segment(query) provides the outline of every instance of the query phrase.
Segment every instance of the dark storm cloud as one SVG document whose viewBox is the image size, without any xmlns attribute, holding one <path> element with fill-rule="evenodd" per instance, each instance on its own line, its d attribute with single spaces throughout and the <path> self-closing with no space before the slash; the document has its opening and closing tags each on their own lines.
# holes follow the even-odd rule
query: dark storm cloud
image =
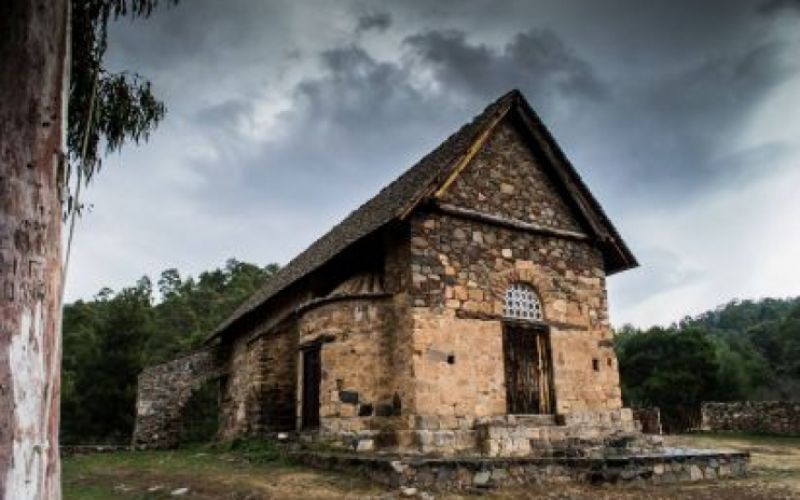
<svg viewBox="0 0 800 500">
<path fill-rule="evenodd" d="M 470 40 L 464 32 L 427 30 L 403 37 L 398 58 L 387 60 L 376 58 L 355 40 L 338 47 L 321 51 L 316 57 L 320 70 L 298 82 L 290 95 L 291 107 L 277 118 L 285 141 L 243 142 L 238 149 L 213 138 L 224 158 L 214 158 L 231 165 L 240 174 L 230 177 L 232 198 L 216 195 L 217 202 L 260 203 L 267 192 L 272 202 L 292 199 L 292 184 L 321 192 L 338 185 L 356 199 L 362 199 L 412 163 L 497 96 L 515 87 L 522 89 L 569 152 L 591 152 L 590 160 L 577 163 L 601 193 L 612 197 L 611 210 L 623 210 L 629 204 L 639 203 L 638 192 L 649 199 L 684 200 L 719 182 L 730 182 L 764 167 L 761 162 L 766 154 L 777 154 L 786 149 L 775 145 L 757 145 L 755 151 L 733 149 L 720 156 L 716 148 L 759 103 L 761 97 L 794 73 L 781 59 L 786 47 L 778 41 L 761 41 L 699 54 L 682 67 L 660 70 L 655 62 L 637 79 L 605 76 L 551 30 L 533 29 L 511 34 L 495 45 Z M 232 99 L 202 110 L 199 121 L 226 129 L 246 122 L 251 111 L 243 99 Z M 430 74 L 437 85 L 433 88 L 415 83 L 416 75 Z M 315 179 L 330 175 L 324 184 L 315 184 Z M 370 188 L 348 188 L 359 181 Z M 613 196 L 624 189 L 626 197 Z"/>
<path fill-rule="evenodd" d="M 392 20 L 391 14 L 387 12 L 373 12 L 369 13 L 365 13 L 358 17 L 356 28 L 356 33 L 362 33 L 370 30 L 385 31 L 391 26 Z"/>
<path fill-rule="evenodd" d="M 279 119 L 287 143 L 244 144 L 238 153 L 215 136 L 209 141 L 228 153 L 257 160 L 232 167 L 265 180 L 276 173 L 277 165 L 291 165 L 290 177 L 315 172 L 325 164 L 355 172 L 369 167 L 396 170 L 385 158 L 406 148 L 430 147 L 488 102 L 513 87 L 521 88 L 569 152 L 591 152 L 589 178 L 598 175 L 612 179 L 611 186 L 648 186 L 648 196 L 688 196 L 732 172 L 713 158 L 716 143 L 745 117 L 766 93 L 792 73 L 781 60 L 785 42 L 752 36 L 751 30 L 743 29 L 740 2 L 707 3 L 673 2 L 669 4 L 607 1 L 589 17 L 596 21 L 576 31 L 569 24 L 552 22 L 553 13 L 570 12 L 583 4 L 543 2 L 535 8 L 527 2 L 509 2 L 507 11 L 491 17 L 475 5 L 453 11 L 448 5 L 416 6 L 415 14 L 434 20 L 454 17 L 514 25 L 520 18 L 548 24 L 511 30 L 491 42 L 459 29 L 411 29 L 396 48 L 397 58 L 376 58 L 355 39 L 322 50 L 317 57 L 322 69 L 302 79 L 289 96 L 292 105 Z M 225 6 L 205 0 L 186 8 L 171 9 L 140 25 L 124 24 L 119 53 L 135 59 L 147 77 L 162 72 L 180 92 L 167 93 L 171 111 L 198 105 L 193 93 L 181 90 L 197 84 L 194 72 L 219 83 L 216 98 L 189 113 L 205 128 L 219 126 L 233 133 L 251 117 L 255 85 L 265 72 L 272 77 L 282 74 L 286 53 L 303 54 L 290 60 L 289 67 L 301 67 L 316 56 L 289 43 L 269 48 L 286 36 L 293 4 L 237 1 Z M 399 29 L 394 3 L 350 15 L 357 32 Z M 412 83 L 419 74 L 431 74 L 437 85 L 434 91 Z M 596 50 L 603 45 L 614 52 L 598 56 Z M 386 130 L 394 130 L 392 144 L 386 145 Z M 409 150 L 403 156 L 424 154 L 425 149 Z M 400 13 L 410 11 L 413 2 L 398 7 Z M 727 154 L 753 157 L 746 150 Z M 608 29 L 607 33 L 594 32 L 600 24 Z M 746 169 L 745 160 L 738 160 L 739 169 Z M 659 181 L 656 194 L 652 189 L 652 181 Z M 711 34 L 723 38 L 709 43 Z M 244 86 L 252 72 L 254 83 Z M 604 44 L 592 39 L 602 34 Z M 147 27 L 146 37 L 136 30 Z M 301 39 L 312 34 L 294 33 Z"/>
<path fill-rule="evenodd" d="M 758 8 L 759 12 L 765 14 L 772 15 L 787 11 L 793 11 L 796 13 L 800 14 L 800 0 L 769 0 L 762 3 Z"/>
<path fill-rule="evenodd" d="M 746 161 L 752 154 L 731 143 L 725 156 L 730 158 L 741 154 L 739 160 L 722 164 L 717 160 L 720 146 L 736 133 L 738 127 L 762 102 L 763 97 L 790 77 L 794 70 L 783 62 L 784 45 L 776 42 L 766 42 L 737 51 L 713 57 L 676 72 L 666 72 L 641 81 L 620 82 L 613 100 L 595 115 L 595 137 L 606 137 L 606 144 L 622 144 L 630 158 L 623 173 L 633 183 L 650 186 L 649 193 L 668 197 L 690 197 L 718 182 L 741 180 L 741 175 L 763 175 L 765 165 Z M 614 136 L 627 138 L 623 144 L 616 140 Z M 601 127 L 599 121 L 604 121 L 612 127 Z"/>
<path fill-rule="evenodd" d="M 294 186 L 302 185 L 304 190 L 318 191 L 317 203 L 335 203 L 352 208 L 375 192 L 476 114 L 491 100 L 517 86 L 542 103 L 557 95 L 560 99 L 594 100 L 606 94 L 588 64 L 570 51 L 554 34 L 544 31 L 515 34 L 498 50 L 482 44 L 470 44 L 462 33 L 428 31 L 406 38 L 402 44 L 404 54 L 393 60 L 378 60 L 355 41 L 337 48 L 324 50 L 316 57 L 322 71 L 297 83 L 291 95 L 292 106 L 278 118 L 285 141 L 242 145 L 251 151 L 244 152 L 220 148 L 227 157 L 222 161 L 234 165 L 242 177 L 230 177 L 237 184 L 221 192 L 233 193 L 234 199 L 216 195 L 213 203 L 227 204 L 260 203 L 266 193 L 274 203 L 294 200 Z M 225 103 L 205 111 L 203 117 L 228 123 L 230 112 L 241 120 L 239 104 Z M 432 69 L 439 91 L 415 82 L 415 76 Z M 214 183 L 214 189 L 219 193 L 220 183 Z"/>
<path fill-rule="evenodd" d="M 356 44 L 324 51 L 317 57 L 322 69 L 318 76 L 301 80 L 292 91 L 292 107 L 278 117 L 285 140 L 254 145 L 243 145 L 251 150 L 248 161 L 234 165 L 243 175 L 228 191 L 236 200 L 218 196 L 215 201 L 240 207 L 244 203 L 257 203 L 267 194 L 272 203 L 293 202 L 299 189 L 314 199 L 317 206 L 335 204 L 339 210 L 352 209 L 390 179 L 445 136 L 455 124 L 451 109 L 410 85 L 408 69 L 400 64 L 377 60 Z"/>
<path fill-rule="evenodd" d="M 615 181 L 613 185 L 634 194 L 640 189 L 648 188 L 646 196 L 675 200 L 688 198 L 716 183 L 741 180 L 742 175 L 763 175 L 763 164 L 748 160 L 764 157 L 745 150 L 732 149 L 724 156 L 725 164 L 719 160 L 718 147 L 761 102 L 761 98 L 796 73 L 796 68 L 785 63 L 786 44 L 775 40 L 759 41 L 732 47 L 716 47 L 709 53 L 696 55 L 681 67 L 660 69 L 656 60 L 638 70 L 646 69 L 639 78 L 601 77 L 591 65 L 553 33 L 544 29 L 514 34 L 501 48 L 470 42 L 462 31 L 429 31 L 407 37 L 404 42 L 418 57 L 418 64 L 431 68 L 440 86 L 473 102 L 485 102 L 513 86 L 523 90 L 569 150 L 593 151 L 591 162 L 581 162 L 583 168 L 594 167 L 589 177 L 602 175 Z M 627 156 L 627 161 L 619 162 L 619 154 Z"/>
<path fill-rule="evenodd" d="M 554 93 L 560 93 L 567 97 L 581 97 L 600 98 L 606 94 L 606 89 L 596 76 L 588 63 L 574 54 L 554 33 L 546 30 L 533 30 L 515 35 L 499 50 L 484 44 L 468 42 L 465 33 L 456 30 L 446 31 L 429 31 L 407 37 L 404 43 L 434 69 L 437 78 L 441 84 L 483 99 L 499 94 L 512 87 L 521 87 L 538 96 L 545 97 Z"/>
<path fill-rule="evenodd" d="M 170 8 L 159 8 L 149 19 L 130 22 L 124 20 L 111 24 L 113 48 L 110 55 L 112 64 L 127 69 L 132 63 L 147 75 L 174 76 L 179 77 L 191 71 L 193 66 L 200 65 L 209 71 L 218 71 L 233 67 L 236 62 L 257 60 L 272 52 L 263 50 L 267 46 L 276 44 L 287 35 L 289 27 L 287 21 L 288 9 L 280 2 L 245 1 L 191 0 Z"/>
</svg>

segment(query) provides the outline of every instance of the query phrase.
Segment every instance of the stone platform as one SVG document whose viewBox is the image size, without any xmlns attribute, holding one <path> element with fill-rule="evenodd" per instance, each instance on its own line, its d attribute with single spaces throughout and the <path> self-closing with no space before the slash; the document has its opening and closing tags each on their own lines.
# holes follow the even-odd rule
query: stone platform
<svg viewBox="0 0 800 500">
<path fill-rule="evenodd" d="M 606 483 L 628 485 L 658 484 L 691 481 L 711 480 L 746 475 L 749 453 L 709 450 L 673 449 L 665 448 L 658 453 L 600 458 L 558 456 L 501 458 L 480 456 L 435 458 L 431 457 L 299 451 L 292 453 L 292 457 L 302 463 L 316 468 L 357 473 L 379 483 L 394 487 L 410 486 L 436 491 L 471 491 L 506 486 L 555 482 L 577 482 L 595 484 Z"/>
<path fill-rule="evenodd" d="M 567 415 L 504 415 L 485 417 L 453 417 L 414 415 L 402 417 L 372 417 L 368 419 L 352 419 L 336 421 L 337 427 L 326 421 L 320 430 L 301 431 L 300 436 L 305 443 L 315 442 L 344 451 L 372 452 L 405 455 L 436 456 L 535 457 L 546 457 L 560 451 L 572 456 L 601 458 L 612 452 L 618 455 L 648 453 L 661 448 L 661 437 L 642 435 L 630 409 L 615 410 L 575 412 Z"/>
</svg>

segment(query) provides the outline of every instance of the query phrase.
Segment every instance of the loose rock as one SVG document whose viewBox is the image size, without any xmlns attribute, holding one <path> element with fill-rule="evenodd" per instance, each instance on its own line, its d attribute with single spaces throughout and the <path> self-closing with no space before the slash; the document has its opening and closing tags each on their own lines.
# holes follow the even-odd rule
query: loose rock
<svg viewBox="0 0 800 500">
<path fill-rule="evenodd" d="M 408 498 L 413 497 L 417 494 L 417 488 L 411 487 L 402 487 L 400 488 L 401 496 L 406 497 Z"/>
</svg>

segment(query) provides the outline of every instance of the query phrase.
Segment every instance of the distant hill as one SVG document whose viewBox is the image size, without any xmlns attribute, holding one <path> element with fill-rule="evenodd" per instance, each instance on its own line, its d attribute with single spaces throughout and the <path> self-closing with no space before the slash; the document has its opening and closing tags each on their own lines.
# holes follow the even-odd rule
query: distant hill
<svg viewBox="0 0 800 500">
<path fill-rule="evenodd" d="M 723 333 L 743 333 L 755 327 L 770 323 L 779 322 L 788 317 L 793 310 L 800 306 L 800 297 L 783 299 L 767 298 L 756 301 L 750 300 L 733 300 L 712 310 L 701 314 L 695 317 L 687 317 L 680 321 L 680 325 L 686 327 L 698 327 L 707 329 L 714 332 Z"/>
</svg>

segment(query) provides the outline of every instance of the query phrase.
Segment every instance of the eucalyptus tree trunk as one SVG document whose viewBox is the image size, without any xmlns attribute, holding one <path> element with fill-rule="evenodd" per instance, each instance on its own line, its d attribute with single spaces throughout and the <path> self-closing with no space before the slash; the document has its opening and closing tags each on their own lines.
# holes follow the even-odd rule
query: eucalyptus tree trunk
<svg viewBox="0 0 800 500">
<path fill-rule="evenodd" d="M 57 499 L 61 497 L 58 441 L 61 343 L 60 334 L 62 278 L 61 263 L 61 193 L 66 112 L 69 0 L 1 0 L 0 5 L 0 497 L 8 500 Z"/>
</svg>

